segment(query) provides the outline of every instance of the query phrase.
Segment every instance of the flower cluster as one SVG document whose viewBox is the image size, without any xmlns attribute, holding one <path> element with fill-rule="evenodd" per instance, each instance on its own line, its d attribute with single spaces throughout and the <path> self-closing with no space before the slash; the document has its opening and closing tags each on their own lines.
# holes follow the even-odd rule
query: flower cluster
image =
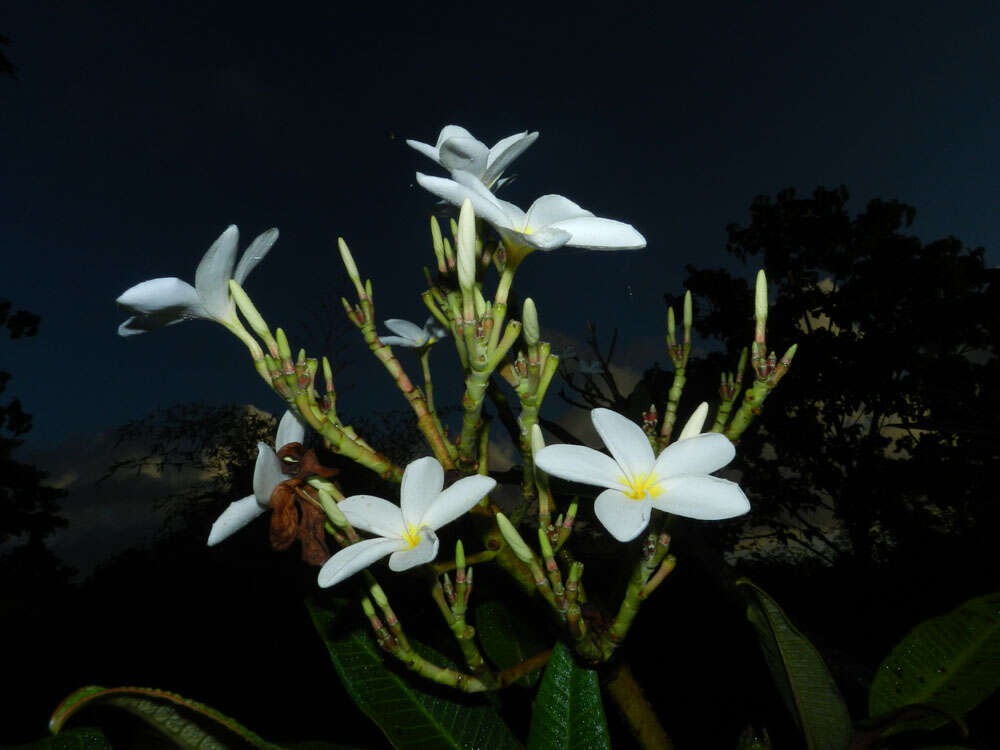
<svg viewBox="0 0 1000 750">
<path fill-rule="evenodd" d="M 483 503 L 496 511 L 486 500 L 497 481 L 476 470 L 475 458 L 468 450 L 482 422 L 478 411 L 494 368 L 506 360 L 505 376 L 531 410 L 520 426 L 530 437 L 525 468 L 547 494 L 547 475 L 602 488 L 593 505 L 594 515 L 616 540 L 628 543 L 648 527 L 653 510 L 700 519 L 725 519 L 748 512 L 749 503 L 737 484 L 710 475 L 728 464 L 736 454 L 731 440 L 717 432 L 702 434 L 708 404 L 699 407 L 674 443 L 654 455 L 650 436 L 628 418 L 607 409 L 594 409 L 590 418 L 611 455 L 578 445 L 543 445 L 534 399 L 545 371 L 550 378 L 559 359 L 540 338 L 534 300 L 524 300 L 524 352 L 506 357 L 522 325 L 514 322 L 498 344 L 512 271 L 528 253 L 567 246 L 599 250 L 640 249 L 647 241 L 632 225 L 594 215 L 562 195 L 542 195 L 525 211 L 493 194 L 511 179 L 503 173 L 539 136 L 534 132 L 514 133 L 489 148 L 460 126 L 443 128 L 434 145 L 411 140 L 406 142 L 449 172 L 449 178 L 417 174 L 417 182 L 433 194 L 462 209 L 455 231 L 457 262 L 451 265 L 459 291 L 435 290 L 457 312 L 449 319 L 433 304 L 428 304 L 434 314 L 422 327 L 399 318 L 384 321 L 393 335 L 376 336 L 369 280 L 365 285 L 343 240 L 340 252 L 363 305 L 344 307 L 413 403 L 425 398 L 406 380 L 388 346 L 418 349 L 426 373 L 426 400 L 415 408 L 423 426 L 438 438 L 434 456 L 414 460 L 401 472 L 400 505 L 364 493 L 344 498 L 330 478 L 337 471 L 322 466 L 304 446 L 306 423 L 322 431 L 328 446 L 339 440 L 345 455 L 358 456 L 371 448 L 335 416 L 330 363 L 323 361 L 328 397 L 318 400 L 312 384 L 319 365 L 302 354 L 294 361 L 282 330 L 274 337 L 240 286 L 276 242 L 277 228 L 257 236 L 236 264 L 238 229 L 230 225 L 210 247 L 196 270 L 194 287 L 176 278 L 152 279 L 126 290 L 117 300 L 131 315 L 118 330 L 127 337 L 197 317 L 217 321 L 249 345 L 260 373 L 291 406 L 279 423 L 274 447 L 259 443 L 251 495 L 230 504 L 212 526 L 207 543 L 215 546 L 271 508 L 273 546 L 283 549 L 299 538 L 307 560 L 320 566 L 319 586 L 333 586 L 387 556 L 391 571 L 404 571 L 433 561 L 439 550 L 438 530 Z M 449 336 L 449 322 L 469 377 L 469 404 L 457 452 L 433 410 L 427 360 L 430 345 Z M 483 299 L 476 269 L 487 265 L 476 230 L 477 217 L 495 229 L 506 252 L 504 279 L 492 304 Z M 541 543 L 555 591 L 562 587 L 550 544 L 563 532 L 547 524 L 547 500 L 540 500 Z M 534 566 L 534 556 L 503 516 L 496 515 L 504 538 L 517 540 L 518 560 Z M 237 307 L 267 345 L 267 354 L 237 317 Z M 468 474 L 445 487 L 445 465 Z M 331 556 L 325 544 L 329 532 L 342 548 Z M 601 363 L 580 362 L 581 372 L 601 372 Z M 576 505 L 561 524 L 570 529 Z M 568 603 L 552 599 L 565 615 Z M 373 536 L 363 540 L 357 530 Z"/>
</svg>

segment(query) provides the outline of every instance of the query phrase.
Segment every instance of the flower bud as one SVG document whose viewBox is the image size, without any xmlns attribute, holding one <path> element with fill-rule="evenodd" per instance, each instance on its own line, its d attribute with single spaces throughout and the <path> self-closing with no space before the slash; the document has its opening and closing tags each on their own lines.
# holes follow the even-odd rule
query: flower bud
<svg viewBox="0 0 1000 750">
<path fill-rule="evenodd" d="M 470 198 L 466 199 L 461 206 L 458 229 L 457 242 L 457 265 L 459 286 L 464 290 L 471 292 L 475 284 L 476 260 L 475 256 L 476 242 L 475 216 Z"/>
<path fill-rule="evenodd" d="M 526 298 L 523 303 L 522 318 L 523 330 L 523 334 L 526 344 L 530 347 L 537 345 L 540 334 L 539 323 L 535 304 L 531 298 Z"/>
<path fill-rule="evenodd" d="M 755 316 L 757 323 L 758 329 L 762 329 L 767 318 L 768 304 L 767 283 L 764 269 L 760 269 L 756 277 L 755 298 Z"/>
<path fill-rule="evenodd" d="M 268 326 L 248 296 L 239 284 L 234 280 L 230 279 L 229 284 L 231 295 L 236 305 L 253 330 L 263 339 L 269 339 L 271 336 Z"/>
<path fill-rule="evenodd" d="M 676 440 L 680 441 L 701 434 L 705 422 L 707 417 L 709 406 L 707 402 L 702 402 L 694 411 L 685 424 Z"/>
<path fill-rule="evenodd" d="M 683 306 L 683 325 L 685 333 L 685 338 L 689 337 L 688 333 L 691 327 L 693 318 L 692 305 L 692 297 L 690 291 L 686 291 L 685 294 Z"/>
<path fill-rule="evenodd" d="M 497 513 L 495 518 L 499 529 L 504 539 L 509 546 L 516 557 L 522 562 L 527 564 L 533 561 L 533 555 L 530 549 L 515 528 L 506 517 L 501 513 Z"/>
<path fill-rule="evenodd" d="M 431 216 L 430 221 L 433 248 L 439 271 L 444 273 L 446 270 L 441 230 L 436 218 L 437 217 Z"/>
<path fill-rule="evenodd" d="M 455 560 L 456 568 L 460 570 L 466 568 L 466 560 L 464 551 L 464 547 L 460 539 L 456 544 Z"/>
<path fill-rule="evenodd" d="M 338 246 L 342 260 L 348 275 L 360 293 L 361 287 L 360 275 L 352 255 L 346 243 L 343 238 L 338 238 Z"/>
</svg>

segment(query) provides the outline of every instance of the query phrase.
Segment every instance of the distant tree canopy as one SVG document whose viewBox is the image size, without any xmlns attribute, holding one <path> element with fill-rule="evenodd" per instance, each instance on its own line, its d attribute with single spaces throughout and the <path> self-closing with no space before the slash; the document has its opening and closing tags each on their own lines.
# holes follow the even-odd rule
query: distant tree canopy
<svg viewBox="0 0 1000 750">
<path fill-rule="evenodd" d="M 32 424 L 31 416 L 25 412 L 19 399 L 15 398 L 0 404 L 0 544 L 11 543 L 0 558 L 0 567 L 3 571 L 3 590 L 9 591 L 30 585 L 49 576 L 61 580 L 69 572 L 58 564 L 44 544 L 45 537 L 66 524 L 59 515 L 57 502 L 66 492 L 44 485 L 45 473 L 32 466 L 16 460 L 11 455 L 24 441 L 19 437 L 30 431 Z M 0 324 L 13 340 L 38 334 L 40 317 L 25 310 L 12 311 L 11 301 L 0 299 Z M 12 376 L 10 372 L 0 370 L 0 394 L 4 393 Z"/>
<path fill-rule="evenodd" d="M 975 549 L 985 551 L 999 515 L 989 475 L 1000 457 L 1000 367 L 998 360 L 1000 270 L 986 267 L 983 248 L 969 249 L 952 236 L 926 244 L 904 232 L 914 219 L 915 209 L 897 201 L 873 200 L 852 219 L 847 210 L 848 190 L 820 188 L 804 199 L 791 190 L 754 199 L 748 225 L 729 224 L 727 252 L 766 271 L 772 292 L 768 339 L 779 353 L 794 341 L 800 344 L 792 371 L 764 406 L 764 416 L 739 445 L 737 464 L 753 507 L 751 520 L 771 529 L 761 532 L 835 565 L 850 562 L 862 568 L 949 550 L 961 557 Z M 731 369 L 747 339 L 752 311 L 752 288 L 747 281 L 722 270 L 689 268 L 687 285 L 696 300 L 695 326 L 701 334 L 720 340 L 726 349 L 700 362 L 688 380 L 695 387 L 717 382 L 718 371 Z M 707 388 L 697 398 L 713 398 Z"/>
</svg>

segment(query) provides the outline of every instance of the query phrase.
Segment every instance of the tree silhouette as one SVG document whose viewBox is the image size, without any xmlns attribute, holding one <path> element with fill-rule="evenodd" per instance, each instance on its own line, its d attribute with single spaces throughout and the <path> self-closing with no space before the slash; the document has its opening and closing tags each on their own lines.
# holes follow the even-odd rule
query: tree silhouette
<svg viewBox="0 0 1000 750">
<path fill-rule="evenodd" d="M 765 407 L 765 417 L 741 442 L 737 463 L 753 507 L 751 521 L 760 524 L 756 534 L 831 565 L 847 565 L 859 573 L 935 555 L 935 559 L 963 570 L 989 549 L 989 536 L 998 516 L 988 473 L 1000 457 L 998 329 L 994 322 L 999 300 L 998 269 L 986 268 L 983 248 L 969 249 L 952 236 L 927 244 L 903 232 L 914 221 L 915 209 L 897 201 L 873 200 L 853 218 L 848 214 L 848 190 L 818 188 L 810 198 L 798 198 L 793 190 L 754 199 L 748 225 L 728 225 L 728 253 L 767 270 L 774 313 L 769 321 L 769 341 L 800 344 L 793 376 L 785 379 Z M 726 349 L 695 365 L 689 379 L 694 388 L 717 380 L 719 370 L 730 369 L 744 343 L 753 299 L 749 283 L 723 270 L 701 270 L 688 266 L 688 286 L 698 303 L 696 326 L 702 334 L 718 338 Z"/>
<path fill-rule="evenodd" d="M 0 406 L 0 543 L 7 548 L 0 558 L 0 582 L 6 595 L 36 588 L 39 583 L 50 585 L 64 581 L 71 571 L 60 564 L 45 545 L 45 538 L 67 523 L 58 514 L 57 500 L 65 495 L 65 491 L 44 485 L 45 473 L 30 465 L 15 460 L 11 454 L 24 442 L 20 437 L 31 430 L 31 416 L 25 412 L 19 399 L 15 398 Z M 11 311 L 11 301 L 0 299 L 0 322 L 13 340 L 38 334 L 40 317 L 24 310 Z M 4 392 L 11 377 L 11 372 L 0 371 L 0 395 Z"/>
</svg>

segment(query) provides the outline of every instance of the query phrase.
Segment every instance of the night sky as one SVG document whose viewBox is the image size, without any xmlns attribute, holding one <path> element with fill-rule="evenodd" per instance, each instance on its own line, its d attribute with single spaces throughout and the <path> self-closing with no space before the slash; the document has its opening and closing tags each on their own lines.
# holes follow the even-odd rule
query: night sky
<svg viewBox="0 0 1000 750">
<path fill-rule="evenodd" d="M 996 45 L 1000 21 L 992 3 L 892 3 L 675 5 L 497 6 L 475 12 L 462 3 L 409 4 L 404 10 L 360 2 L 283 7 L 242 3 L 31 2 L 8 5 L 0 19 L 19 78 L 0 80 L 0 220 L 6 261 L 3 296 L 43 317 L 41 335 L 5 347 L 4 366 L 15 374 L 9 388 L 36 418 L 28 443 L 36 447 L 117 425 L 159 406 L 185 401 L 256 403 L 277 413 L 280 404 L 255 377 L 241 345 L 217 326 L 200 320 L 126 341 L 115 334 L 124 316 L 113 301 L 127 287 L 150 278 L 175 275 L 190 282 L 204 250 L 230 222 L 241 227 L 243 245 L 265 228 L 279 226 L 282 238 L 246 285 L 270 324 L 287 327 L 295 347 L 300 322 L 315 319 L 324 290 L 338 297 L 346 285 L 334 242 L 342 234 L 375 287 L 378 316 L 423 320 L 421 265 L 433 265 L 426 224 L 434 200 L 414 183 L 414 171 L 443 172 L 403 142 L 408 137 L 433 143 L 442 124 L 462 124 L 488 144 L 519 130 L 540 130 L 541 138 L 514 164 L 518 179 L 502 196 L 526 208 L 540 193 L 560 192 L 601 216 L 630 222 L 646 235 L 649 247 L 636 253 L 537 252 L 522 268 L 517 287 L 538 301 L 542 326 L 552 336 L 581 337 L 587 320 L 622 328 L 625 359 L 641 367 L 662 356 L 663 292 L 678 292 L 685 264 L 724 265 L 725 224 L 745 221 L 754 195 L 847 184 L 857 208 L 873 197 L 897 198 L 919 209 L 915 230 L 926 242 L 950 233 L 995 252 L 998 147 L 991 136 L 1000 115 Z M 343 408 L 350 415 L 400 406 L 388 381 L 357 389 Z M 358 347 L 348 385 L 363 382 L 374 365 Z"/>
</svg>

